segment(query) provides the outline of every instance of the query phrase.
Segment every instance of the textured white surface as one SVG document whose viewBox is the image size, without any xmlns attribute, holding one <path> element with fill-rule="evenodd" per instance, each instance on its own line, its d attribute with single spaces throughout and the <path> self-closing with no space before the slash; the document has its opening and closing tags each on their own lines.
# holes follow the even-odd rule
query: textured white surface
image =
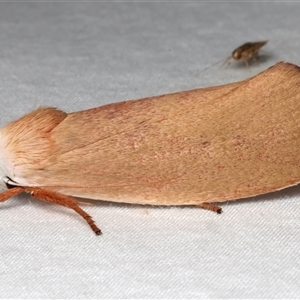
<svg viewBox="0 0 300 300">
<path fill-rule="evenodd" d="M 34 200 L 24 194 L 0 205 L 0 292 L 1 298 L 295 298 L 300 296 L 300 264 L 299 260 L 300 238 L 300 187 L 294 187 L 280 192 L 222 205 L 224 212 L 221 216 L 195 208 L 155 208 L 95 202 L 94 207 L 85 207 L 105 233 L 100 237 L 95 237 L 83 220 L 71 211 Z M 1 126 L 38 106 L 55 106 L 69 112 L 102 105 L 106 103 L 232 82 L 252 76 L 281 60 L 299 64 L 299 3 L 239 3 L 235 2 L 225 3 L 148 3 L 30 3 L 0 3 L 0 38 L 1 42 L 0 71 Z M 217 66 L 199 74 L 200 70 L 228 56 L 234 48 L 245 42 L 269 39 L 259 65 L 254 65 L 248 70 L 241 64 L 233 64 L 227 69 Z"/>
</svg>

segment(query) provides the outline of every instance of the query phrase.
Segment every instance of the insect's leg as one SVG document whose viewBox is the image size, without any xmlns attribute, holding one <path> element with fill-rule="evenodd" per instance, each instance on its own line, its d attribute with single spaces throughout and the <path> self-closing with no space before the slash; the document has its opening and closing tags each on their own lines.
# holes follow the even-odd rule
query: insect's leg
<svg viewBox="0 0 300 300">
<path fill-rule="evenodd" d="M 258 54 L 259 53 L 254 53 L 252 57 L 253 62 L 255 63 L 259 66 L 260 66 L 259 61 L 257 58 Z"/>
<path fill-rule="evenodd" d="M 249 69 L 249 64 L 247 59 L 243 59 L 244 63 L 245 63 L 247 68 Z"/>
<path fill-rule="evenodd" d="M 51 203 L 56 204 L 73 209 L 77 213 L 84 218 L 91 228 L 96 234 L 96 235 L 100 235 L 102 234 L 101 230 L 97 227 L 90 215 L 89 215 L 83 210 L 78 206 L 78 202 L 75 198 L 68 196 L 55 192 L 43 189 L 30 187 L 26 187 L 25 191 L 31 194 L 32 197 Z"/>
<path fill-rule="evenodd" d="M 25 191 L 26 190 L 22 187 L 15 187 L 11 188 L 2 192 L 1 194 L 0 192 L 0 202 L 3 202 L 7 200 L 12 197 L 16 196 L 21 193 Z"/>
<path fill-rule="evenodd" d="M 218 206 L 208 203 L 202 203 L 198 205 L 199 207 L 203 209 L 208 210 L 215 212 L 217 212 L 219 214 L 223 213 L 222 212 L 222 208 Z"/>
</svg>

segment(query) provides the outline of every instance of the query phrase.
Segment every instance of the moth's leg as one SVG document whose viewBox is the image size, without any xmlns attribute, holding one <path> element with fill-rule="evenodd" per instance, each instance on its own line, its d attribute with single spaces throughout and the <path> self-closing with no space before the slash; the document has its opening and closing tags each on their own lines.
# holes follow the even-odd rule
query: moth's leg
<svg viewBox="0 0 300 300">
<path fill-rule="evenodd" d="M 16 196 L 21 193 L 25 191 L 26 190 L 22 187 L 14 187 L 12 188 L 11 188 L 2 192 L 1 194 L 0 192 L 0 202 L 4 202 L 10 198 Z"/>
<path fill-rule="evenodd" d="M 219 214 L 223 213 L 222 212 L 222 208 L 218 206 L 208 203 L 202 203 L 198 205 L 199 207 L 203 209 L 208 210 L 215 212 L 217 212 Z"/>
<path fill-rule="evenodd" d="M 68 196 L 55 192 L 43 189 L 31 187 L 26 187 L 25 191 L 31 194 L 32 197 L 51 203 L 56 204 L 73 209 L 74 211 L 84 218 L 91 228 L 96 234 L 96 235 L 100 235 L 102 234 L 101 230 L 97 227 L 90 215 L 89 215 L 83 210 L 78 206 L 78 201 L 74 198 L 70 196 Z"/>
</svg>

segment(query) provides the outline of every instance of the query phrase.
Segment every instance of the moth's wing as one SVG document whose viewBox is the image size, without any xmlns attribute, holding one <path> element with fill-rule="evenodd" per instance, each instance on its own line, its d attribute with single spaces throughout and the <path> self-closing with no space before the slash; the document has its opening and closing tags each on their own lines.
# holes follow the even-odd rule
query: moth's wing
<svg viewBox="0 0 300 300">
<path fill-rule="evenodd" d="M 107 105 L 102 107 L 70 114 L 52 131 L 51 138 L 55 143 L 54 155 L 45 158 L 43 169 L 31 178 L 37 179 L 32 184 L 54 189 L 60 192 L 81 197 L 125 202 L 159 204 L 180 204 L 181 199 L 185 199 L 185 203 L 195 202 L 195 190 L 197 194 L 196 202 L 199 202 L 199 194 L 204 193 L 199 186 L 199 180 L 204 175 L 198 176 L 198 172 L 204 174 L 206 166 L 200 162 L 207 154 L 201 151 L 207 146 L 207 135 L 202 128 L 208 117 L 204 111 L 214 105 L 211 100 L 212 93 L 220 99 L 235 90 L 240 84 L 233 84 L 225 86 L 177 93 L 150 98 Z M 192 173 L 197 178 L 191 178 Z M 40 178 L 45 178 L 41 183 Z"/>
</svg>

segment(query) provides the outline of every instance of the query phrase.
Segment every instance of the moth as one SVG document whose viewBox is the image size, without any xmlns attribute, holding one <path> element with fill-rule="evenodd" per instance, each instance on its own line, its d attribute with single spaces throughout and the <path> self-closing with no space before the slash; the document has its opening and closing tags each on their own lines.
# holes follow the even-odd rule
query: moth
<svg viewBox="0 0 300 300">
<path fill-rule="evenodd" d="M 25 191 L 37 199 L 71 208 L 84 218 L 96 235 L 102 232 L 89 215 L 80 206 L 81 202 L 77 198 L 81 198 L 146 205 L 190 205 L 221 212 L 221 208 L 212 203 L 228 201 L 249 197 L 274 191 L 298 184 L 300 180 L 300 68 L 295 65 L 282 62 L 253 77 L 239 82 L 218 86 L 191 90 L 106 105 L 73 113 L 67 113 L 52 107 L 39 108 L 0 129 L 0 184 L 5 189 L 0 195 L 0 203 Z"/>
</svg>

